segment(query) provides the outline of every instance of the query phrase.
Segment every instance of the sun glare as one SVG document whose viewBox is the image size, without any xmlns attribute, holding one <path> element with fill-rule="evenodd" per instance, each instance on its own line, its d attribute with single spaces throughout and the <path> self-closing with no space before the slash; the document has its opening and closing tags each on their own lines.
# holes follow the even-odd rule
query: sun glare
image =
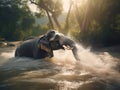
<svg viewBox="0 0 120 90">
<path fill-rule="evenodd" d="M 70 2 L 70 0 L 62 0 L 63 4 L 63 8 L 65 12 L 67 12 L 69 8 Z"/>
<path fill-rule="evenodd" d="M 37 6 L 33 4 L 32 5 L 29 1 L 28 4 L 28 5 L 31 11 L 34 12 L 38 12 Z"/>
<path fill-rule="evenodd" d="M 77 3 L 77 4 L 81 5 L 85 2 L 83 1 L 88 1 L 86 0 L 62 0 L 63 6 L 63 8 L 64 12 L 68 12 L 69 6 L 70 6 L 70 2 L 73 1 L 73 3 Z M 37 6 L 33 4 L 32 5 L 29 1 L 28 4 L 28 5 L 32 12 L 38 12 Z"/>
<path fill-rule="evenodd" d="M 74 3 L 79 4 L 77 5 L 81 5 L 86 1 L 88 0 L 86 0 L 62 0 L 63 4 L 63 8 L 65 12 L 69 12 L 68 11 L 70 4 L 71 1 Z"/>
</svg>

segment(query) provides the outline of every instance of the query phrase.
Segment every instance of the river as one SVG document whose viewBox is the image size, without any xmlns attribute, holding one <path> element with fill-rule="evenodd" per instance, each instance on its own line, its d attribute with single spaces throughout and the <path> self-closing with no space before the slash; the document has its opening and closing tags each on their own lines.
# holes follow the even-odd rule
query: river
<svg viewBox="0 0 120 90">
<path fill-rule="evenodd" d="M 50 59 L 48 58 L 36 60 L 29 58 L 16 58 L 14 57 L 15 47 L 12 47 L 0 48 L 0 90 L 120 90 L 120 59 L 112 56 L 112 55 L 107 52 L 97 53 L 92 53 L 89 49 L 85 49 L 80 45 L 78 45 L 79 51 L 79 56 L 81 60 L 80 61 L 76 61 L 73 56 L 71 51 L 67 50 L 63 51 L 63 50 L 54 51 L 54 57 Z"/>
</svg>

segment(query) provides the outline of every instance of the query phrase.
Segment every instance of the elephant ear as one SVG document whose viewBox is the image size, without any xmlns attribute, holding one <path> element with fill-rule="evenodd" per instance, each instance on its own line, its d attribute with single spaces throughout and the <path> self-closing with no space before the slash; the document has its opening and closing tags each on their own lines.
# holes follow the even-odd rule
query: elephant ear
<svg viewBox="0 0 120 90">
<path fill-rule="evenodd" d="M 39 46 L 39 48 L 49 53 L 51 52 L 51 49 L 46 46 L 45 45 L 41 43 Z"/>
<path fill-rule="evenodd" d="M 49 45 L 49 43 L 46 37 L 44 36 L 43 36 L 39 38 L 37 47 L 40 49 L 45 50 L 43 51 L 50 52 L 51 50 L 51 49 Z"/>
</svg>

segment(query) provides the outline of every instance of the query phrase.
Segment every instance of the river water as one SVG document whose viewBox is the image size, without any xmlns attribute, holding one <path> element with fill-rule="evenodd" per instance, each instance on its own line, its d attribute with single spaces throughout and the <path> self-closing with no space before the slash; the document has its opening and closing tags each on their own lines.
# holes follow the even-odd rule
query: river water
<svg viewBox="0 0 120 90">
<path fill-rule="evenodd" d="M 76 61 L 73 56 L 71 51 L 67 50 L 63 51 L 63 50 L 54 51 L 54 57 L 50 59 L 48 58 L 36 60 L 29 58 L 15 58 L 14 55 L 15 47 L 0 48 L 0 90 L 49 90 L 120 90 L 120 63 L 120 59 L 112 56 L 107 52 L 97 53 L 96 51 L 96 54 L 91 52 L 90 53 L 90 49 L 85 49 L 80 45 L 78 45 L 79 51 L 79 56 L 81 60 L 82 61 Z"/>
</svg>

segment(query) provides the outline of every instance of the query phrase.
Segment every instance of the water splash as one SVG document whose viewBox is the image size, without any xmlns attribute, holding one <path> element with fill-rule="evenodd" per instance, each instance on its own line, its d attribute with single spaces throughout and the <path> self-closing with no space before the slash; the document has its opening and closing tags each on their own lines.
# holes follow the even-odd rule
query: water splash
<svg viewBox="0 0 120 90">
<path fill-rule="evenodd" d="M 34 60 L 30 58 L 14 58 L 14 50 L 13 50 L 9 52 L 2 52 L 0 56 L 2 59 L 0 60 L 5 60 L 5 62 L 1 64 L 0 70 L 5 70 L 6 72 L 11 71 L 10 74 L 15 74 L 12 72 L 16 71 L 15 72 L 21 71 L 21 73 L 17 75 L 18 76 L 12 75 L 15 76 L 8 79 L 7 78 L 7 82 L 14 83 L 14 82 L 19 83 L 39 83 L 40 85 L 44 85 L 45 83 L 45 89 L 47 84 L 52 85 L 50 86 L 55 86 L 53 90 L 76 90 L 85 85 L 89 85 L 90 84 L 94 86 L 94 84 L 93 82 L 99 83 L 98 85 L 104 84 L 108 88 L 110 84 L 109 80 L 120 82 L 120 74 L 115 68 L 117 64 L 118 63 L 116 58 L 112 57 L 108 52 L 104 52 L 98 55 L 91 52 L 90 49 L 85 49 L 80 45 L 78 43 L 77 48 L 78 46 L 78 50 L 79 58 L 81 59 L 80 61 L 76 61 L 71 51 L 69 50 L 62 50 L 54 51 L 54 57 L 50 59 L 46 58 L 47 59 L 35 60 Z M 94 90 L 89 88 L 85 90 Z M 106 82 L 108 83 L 106 85 L 105 81 Z M 105 89 L 105 90 L 109 90 L 109 89 Z M 111 90 L 115 90 L 113 89 L 111 89 Z"/>
</svg>

